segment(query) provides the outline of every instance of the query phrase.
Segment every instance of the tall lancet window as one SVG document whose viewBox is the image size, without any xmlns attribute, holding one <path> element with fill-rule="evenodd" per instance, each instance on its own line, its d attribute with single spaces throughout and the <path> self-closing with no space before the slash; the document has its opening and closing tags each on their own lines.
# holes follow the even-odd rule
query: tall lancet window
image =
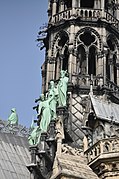
<svg viewBox="0 0 119 179">
<path fill-rule="evenodd" d="M 117 72 L 116 61 L 117 57 L 116 52 L 116 45 L 114 39 L 114 37 L 113 36 L 109 36 L 109 38 L 107 40 L 107 44 L 109 49 L 108 52 L 106 60 L 106 72 L 107 78 L 111 81 L 115 83 L 117 83 Z"/>
<path fill-rule="evenodd" d="M 63 60 L 62 64 L 62 68 L 63 70 L 67 70 L 68 72 L 68 64 L 69 54 L 67 46 L 64 51 L 63 59 L 61 60 Z"/>
<path fill-rule="evenodd" d="M 93 74 L 95 77 L 96 73 L 96 51 L 95 47 L 91 46 L 93 47 L 90 47 L 89 52 L 88 65 L 88 73 L 89 75 Z"/>
<path fill-rule="evenodd" d="M 55 64 L 55 75 L 54 79 L 56 80 L 60 77 L 59 76 L 61 65 L 59 56 L 59 52 L 58 52 L 56 57 Z"/>
<path fill-rule="evenodd" d="M 78 58 L 80 65 L 81 74 L 92 75 L 90 74 L 96 75 L 96 51 L 97 41 L 96 37 L 92 32 L 87 30 L 88 31 L 86 31 L 80 35 L 79 36 L 79 43 L 83 45 L 81 46 L 80 44 L 80 48 L 78 50 L 78 54 L 79 54 Z"/>
<path fill-rule="evenodd" d="M 114 63 L 113 67 L 114 73 L 114 83 L 118 84 L 117 83 L 117 73 L 116 60 L 117 57 L 114 53 L 113 59 Z"/>
<path fill-rule="evenodd" d="M 77 65 L 77 74 L 86 74 L 86 55 L 85 50 L 83 46 L 79 46 L 78 51 Z"/>
<path fill-rule="evenodd" d="M 67 43 L 68 45 L 69 39 L 68 34 L 64 31 L 59 32 L 56 36 L 56 39 L 53 47 L 54 47 L 52 52 L 54 53 L 55 63 L 55 73 L 54 78 L 57 80 L 59 78 L 60 70 L 68 70 L 68 62 L 69 56 L 68 47 Z"/>
</svg>

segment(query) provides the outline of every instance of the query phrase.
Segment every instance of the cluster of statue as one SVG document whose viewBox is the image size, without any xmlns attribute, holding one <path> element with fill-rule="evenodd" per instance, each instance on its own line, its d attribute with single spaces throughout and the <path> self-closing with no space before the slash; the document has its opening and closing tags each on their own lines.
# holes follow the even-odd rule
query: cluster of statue
<svg viewBox="0 0 119 179">
<path fill-rule="evenodd" d="M 47 91 L 46 95 L 42 94 L 40 96 L 38 108 L 38 116 L 39 122 L 38 120 L 39 125 L 35 126 L 36 127 L 31 126 L 31 131 L 32 131 L 28 139 L 30 145 L 36 145 L 40 142 L 40 138 L 42 133 L 47 132 L 47 130 L 51 120 L 55 120 L 56 118 L 56 107 L 65 107 L 67 103 L 67 89 L 68 83 L 69 77 L 68 79 L 67 71 L 61 70 L 60 74 L 60 78 L 57 85 L 55 85 L 55 83 L 52 79 L 50 82 L 48 92 Z"/>
<path fill-rule="evenodd" d="M 16 112 L 16 110 L 17 109 L 13 108 L 11 109 L 11 113 L 8 118 L 8 125 L 18 125 L 18 116 Z"/>
</svg>

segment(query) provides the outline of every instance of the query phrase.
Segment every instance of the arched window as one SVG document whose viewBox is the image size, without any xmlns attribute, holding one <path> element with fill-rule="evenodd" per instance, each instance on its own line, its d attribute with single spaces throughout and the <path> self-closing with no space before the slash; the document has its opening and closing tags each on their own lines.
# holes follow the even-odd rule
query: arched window
<svg viewBox="0 0 119 179">
<path fill-rule="evenodd" d="M 117 84 L 117 74 L 116 61 L 117 57 L 115 51 L 116 53 L 116 44 L 114 40 L 114 37 L 113 36 L 109 36 L 107 40 L 107 43 L 109 48 L 106 60 L 106 75 L 108 79 Z"/>
<path fill-rule="evenodd" d="M 78 51 L 77 65 L 77 73 L 80 74 L 86 74 L 86 55 L 85 50 L 83 46 L 79 46 Z"/>
<path fill-rule="evenodd" d="M 96 51 L 95 47 L 91 46 L 93 47 L 90 47 L 89 52 L 88 65 L 88 73 L 89 75 L 93 74 L 95 77 L 96 73 Z"/>
</svg>

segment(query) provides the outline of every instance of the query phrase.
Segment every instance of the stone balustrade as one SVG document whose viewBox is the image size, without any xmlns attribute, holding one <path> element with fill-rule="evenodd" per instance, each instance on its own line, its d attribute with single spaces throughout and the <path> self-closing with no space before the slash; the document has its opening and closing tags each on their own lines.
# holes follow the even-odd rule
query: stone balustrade
<svg viewBox="0 0 119 179">
<path fill-rule="evenodd" d="M 95 86 L 101 85 L 99 86 L 103 85 L 103 77 L 101 76 L 102 77 L 95 76 L 97 77 L 93 77 L 93 78 L 91 81 L 91 76 L 89 75 L 77 75 L 73 74 L 72 77 L 72 79 L 73 85 L 84 86 L 90 86 L 91 82 L 92 81 L 92 85 Z"/>
<path fill-rule="evenodd" d="M 105 11 L 102 11 L 102 9 L 89 9 L 75 8 L 71 8 L 73 9 L 68 9 L 59 13 L 58 13 L 53 16 L 52 17 L 49 22 L 51 23 L 55 23 L 55 24 L 63 20 L 69 20 L 73 18 L 77 18 L 80 17 L 78 18 L 85 20 L 83 19 L 87 20 L 96 19 L 101 19 L 105 20 L 109 23 L 113 25 L 118 31 L 119 29 L 119 20 L 118 20 L 113 16 L 109 13 Z"/>
<path fill-rule="evenodd" d="M 96 143 L 86 151 L 85 150 L 85 154 L 87 157 L 88 163 L 92 162 L 93 160 L 97 158 L 102 154 L 108 154 L 117 152 L 118 154 L 119 150 L 119 138 L 106 138 L 108 139 L 103 139 L 99 141 Z"/>
<path fill-rule="evenodd" d="M 100 17 L 101 17 L 102 10 L 100 9 L 86 9 L 76 8 L 72 8 L 74 9 L 69 9 L 59 13 L 53 16 L 51 20 L 52 23 L 56 23 L 62 20 L 68 20 L 72 18 L 72 17 L 76 17 L 77 19 L 77 17 L 84 18 L 96 18 L 96 19 Z"/>
<path fill-rule="evenodd" d="M 105 13 L 104 17 L 107 21 L 107 22 L 111 24 L 118 30 L 119 30 L 119 20 L 117 19 L 109 13 L 105 12 L 104 15 Z"/>
<path fill-rule="evenodd" d="M 107 80 L 107 85 L 109 89 L 109 90 L 113 92 L 113 96 L 114 94 L 118 99 L 119 97 L 119 87 L 114 83 L 107 79 L 106 82 Z"/>
</svg>

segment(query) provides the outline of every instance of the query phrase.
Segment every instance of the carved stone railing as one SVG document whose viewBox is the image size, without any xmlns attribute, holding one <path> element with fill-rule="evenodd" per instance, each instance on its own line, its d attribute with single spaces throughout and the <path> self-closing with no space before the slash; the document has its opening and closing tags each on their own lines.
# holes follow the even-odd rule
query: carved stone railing
<svg viewBox="0 0 119 179">
<path fill-rule="evenodd" d="M 119 98 L 119 87 L 114 83 L 107 79 L 106 82 L 108 83 L 106 83 L 108 87 L 108 88 L 113 95 L 118 98 Z"/>
<path fill-rule="evenodd" d="M 103 77 L 102 76 L 98 77 L 98 76 L 92 78 L 92 79 L 91 81 L 91 76 L 89 75 L 77 75 L 73 74 L 72 77 L 72 81 L 73 85 L 79 86 L 83 86 L 81 87 L 86 86 L 90 86 L 92 80 L 92 85 L 94 86 L 103 85 Z"/>
<path fill-rule="evenodd" d="M 105 14 L 104 17 L 107 21 L 109 23 L 113 26 L 118 30 L 119 30 L 119 20 L 117 19 L 109 13 L 107 12 L 103 13 Z"/>
<path fill-rule="evenodd" d="M 68 20 L 72 18 L 73 17 L 78 18 L 76 17 L 85 18 L 96 18 L 96 19 L 100 17 L 101 17 L 102 10 L 100 9 L 86 9 L 76 8 L 72 8 L 74 9 L 69 9 L 59 13 L 53 16 L 51 20 L 52 23 L 56 23 L 62 20 Z"/>
<path fill-rule="evenodd" d="M 103 9 L 89 9 L 75 8 L 71 8 L 73 9 L 68 9 L 59 13 L 55 14 L 50 20 L 50 23 L 55 23 L 55 24 L 63 20 L 69 20 L 73 18 L 79 18 L 84 20 L 99 19 L 106 20 L 106 22 L 111 24 L 115 29 L 116 27 L 116 30 L 119 30 L 119 20 L 117 20 L 114 16 L 107 12 L 102 10 Z"/>
<path fill-rule="evenodd" d="M 85 152 L 85 154 L 87 157 L 88 163 L 92 162 L 94 160 L 100 156 L 102 154 L 108 154 L 113 153 L 117 152 L 115 153 L 119 152 L 119 138 L 115 137 L 117 138 L 111 138 L 103 139 L 99 141 L 96 143 Z"/>
<path fill-rule="evenodd" d="M 3 133 L 9 133 L 14 134 L 18 136 L 24 137 L 28 137 L 29 133 L 29 129 L 21 125 L 11 125 L 7 123 L 9 122 L 1 120 L 0 121 L 0 132 Z"/>
</svg>

